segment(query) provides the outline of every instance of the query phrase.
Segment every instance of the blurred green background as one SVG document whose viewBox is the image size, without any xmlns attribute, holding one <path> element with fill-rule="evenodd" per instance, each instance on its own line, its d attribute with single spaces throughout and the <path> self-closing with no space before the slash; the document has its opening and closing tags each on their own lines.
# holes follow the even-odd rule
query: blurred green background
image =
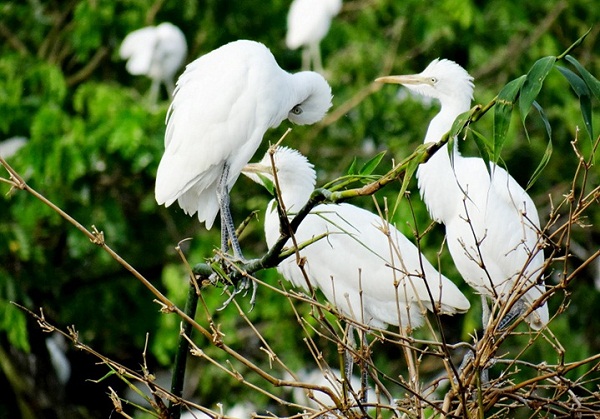
<svg viewBox="0 0 600 419">
<path fill-rule="evenodd" d="M 153 194 L 156 169 L 163 150 L 164 122 L 170 99 L 163 89 L 158 107 L 152 109 L 144 99 L 151 80 L 129 75 L 117 52 L 122 38 L 134 29 L 168 20 L 182 29 L 188 41 L 188 62 L 230 41 L 245 38 L 262 42 L 270 48 L 282 68 L 294 72 L 300 68 L 300 52 L 287 50 L 284 43 L 289 0 L 258 1 L 246 0 L 172 1 L 116 0 L 60 1 L 0 1 L 0 140 L 21 135 L 29 141 L 9 162 L 29 184 L 84 225 L 102 230 L 108 244 L 174 301 L 183 305 L 187 289 L 186 270 L 174 248 L 181 239 L 192 238 L 182 246 L 191 265 L 205 260 L 219 244 L 219 228 L 207 230 L 176 207 L 157 207 Z M 590 35 L 572 54 L 594 75 L 600 75 L 600 7 L 592 0 L 553 1 L 395 0 L 347 0 L 321 45 L 325 70 L 334 94 L 333 107 L 324 123 L 310 127 L 294 127 L 285 144 L 303 151 L 317 168 L 319 186 L 345 173 L 355 156 L 362 163 L 382 150 L 389 150 L 378 171 L 382 173 L 420 144 L 436 107 L 397 98 L 398 87 L 388 85 L 369 95 L 366 90 L 378 75 L 420 72 L 432 59 L 440 57 L 457 61 L 475 77 L 475 103 L 489 103 L 507 82 L 525 73 L 538 58 L 561 53 L 592 26 Z M 47 319 L 62 329 L 74 324 L 81 340 L 103 354 L 134 369 L 140 369 L 145 339 L 149 332 L 148 364 L 153 371 L 170 368 L 179 330 L 178 318 L 160 313 L 151 293 L 99 248 L 34 197 L 23 192 L 10 193 L 4 183 L 0 188 L 0 388 L 0 417 L 108 417 L 114 409 L 106 393 L 109 386 L 122 391 L 125 384 L 115 376 L 93 384 L 109 370 L 85 352 L 67 348 L 72 374 L 64 386 L 58 384 L 44 342 L 48 337 L 31 318 L 8 302 L 13 301 L 39 312 L 41 307 Z M 546 169 L 530 191 L 545 224 L 552 204 L 569 192 L 578 161 L 570 144 L 580 126 L 578 147 L 589 157 L 592 141 L 584 129 L 578 99 L 560 73 L 552 69 L 538 98 L 552 126 L 554 152 Z M 576 360 L 600 351 L 598 267 L 584 269 L 570 289 L 571 305 L 549 327 L 565 343 L 565 359 Z M 289 302 L 279 295 L 260 288 L 257 307 L 248 316 L 284 361 L 293 369 L 315 367 Z M 529 140 L 518 119 L 514 120 L 502 158 L 510 173 L 524 186 L 542 158 L 548 139 L 542 120 L 532 113 L 526 122 Z M 206 303 L 225 336 L 227 343 L 268 369 L 268 362 L 255 337 L 233 307 L 215 313 L 226 297 L 211 287 L 205 293 Z M 193 397 L 206 406 L 249 399 L 261 407 L 273 403 L 204 363 Z M 471 298 L 474 308 L 466 315 L 446 320 L 450 341 L 465 339 L 480 325 L 479 299 L 461 281 L 446 251 L 442 255 L 442 268 Z M 263 211 L 269 198 L 261 188 L 242 176 L 231 192 L 233 217 L 239 223 L 253 210 Z M 596 206 L 572 232 L 579 251 L 572 265 L 598 249 L 600 212 Z M 412 208 L 403 200 L 393 217 L 398 227 L 411 237 L 414 222 L 422 231 L 431 223 L 412 180 Z M 260 221 L 252 223 L 240 240 L 246 256 L 258 256 L 266 251 Z M 392 375 L 404 373 L 399 349 L 379 345 L 375 362 Z M 433 261 L 443 239 L 443 227 L 437 226 L 423 240 L 424 251 Z M 535 361 L 557 362 L 555 349 L 541 345 L 528 353 Z M 287 122 L 267 133 L 255 160 L 291 125 Z M 400 183 L 376 194 L 380 204 L 386 196 L 392 207 L 396 202 Z M 492 132 L 491 113 L 473 127 L 488 138 Z M 198 338 L 198 344 L 218 359 L 226 360 L 219 350 Z M 336 348 L 322 341 L 324 356 L 335 365 Z M 274 270 L 259 273 L 260 278 L 276 286 L 279 277 Z M 472 141 L 461 145 L 464 154 L 478 154 Z M 362 198 L 352 203 L 373 209 L 372 198 Z M 310 307 L 296 302 L 295 307 L 310 319 Z M 598 169 L 591 169 L 589 183 L 598 185 Z M 559 295 L 550 301 L 551 313 L 563 302 Z M 239 299 L 243 309 L 248 309 L 247 299 Z M 596 102 L 595 127 L 600 127 Z M 247 378 L 264 386 L 257 377 Z"/>
</svg>

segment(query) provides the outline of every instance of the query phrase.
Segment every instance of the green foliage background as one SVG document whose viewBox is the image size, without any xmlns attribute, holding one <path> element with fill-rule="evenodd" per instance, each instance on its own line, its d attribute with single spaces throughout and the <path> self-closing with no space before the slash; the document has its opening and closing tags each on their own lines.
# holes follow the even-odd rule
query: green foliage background
<svg viewBox="0 0 600 419">
<path fill-rule="evenodd" d="M 284 70 L 299 70 L 300 52 L 284 49 L 288 0 L 260 1 L 217 0 L 197 1 L 94 0 L 64 1 L 31 0 L 26 2 L 0 1 L 0 139 L 23 135 L 30 141 L 10 162 L 32 186 L 87 227 L 98 226 L 111 247 L 175 301 L 183 305 L 187 289 L 186 271 L 174 249 L 181 239 L 192 237 L 182 246 L 191 264 L 204 260 L 220 242 L 218 228 L 208 231 L 175 207 L 157 207 L 153 195 L 155 173 L 163 149 L 164 121 L 169 102 L 164 90 L 158 109 L 151 109 L 143 99 L 150 82 L 146 78 L 129 76 L 116 51 L 126 33 L 145 25 L 169 21 L 183 29 L 189 44 L 188 62 L 232 40 L 246 38 L 263 42 L 270 48 Z M 107 417 L 112 408 L 106 394 L 107 384 L 121 389 L 124 383 L 110 377 L 97 385 L 84 380 L 101 378 L 107 371 L 90 356 L 70 349 L 73 375 L 64 392 L 58 392 L 43 377 L 49 363 L 42 340 L 47 336 L 22 312 L 8 302 L 13 301 L 44 314 L 61 329 L 74 324 L 82 340 L 100 352 L 133 368 L 139 368 L 147 332 L 149 336 L 148 362 L 153 369 L 170 368 L 180 324 L 174 316 L 162 315 L 150 292 L 90 241 L 32 196 L 0 186 L 0 333 L 3 387 L 13 389 L 0 394 L 0 417 Z M 594 1 L 493 1 L 348 0 L 321 46 L 325 65 L 334 94 L 332 113 L 362 91 L 379 75 L 418 72 L 436 57 L 457 60 L 476 78 L 475 102 L 486 104 L 509 81 L 525 73 L 539 57 L 559 54 L 592 26 L 586 41 L 572 53 L 592 74 L 600 74 L 599 9 Z M 319 185 L 342 175 L 355 157 L 362 163 L 381 150 L 389 150 L 379 170 L 383 172 L 418 146 L 437 107 L 425 108 L 418 102 L 396 100 L 397 88 L 387 86 L 357 102 L 334 122 L 313 127 L 294 127 L 287 144 L 305 153 L 318 169 Z M 554 154 L 530 192 L 545 222 L 551 203 L 569 191 L 577 161 L 570 144 L 580 126 L 579 147 L 589 156 L 592 141 L 584 129 L 578 99 L 559 72 L 552 70 L 538 99 L 552 127 Z M 600 351 L 600 332 L 596 320 L 600 297 L 595 287 L 599 274 L 588 268 L 570 291 L 574 301 L 550 328 L 559 336 L 570 336 L 565 356 L 574 359 Z M 299 369 L 312 364 L 289 302 L 261 289 L 250 318 L 290 367 Z M 548 140 L 543 121 L 532 114 L 525 122 L 529 139 L 516 116 L 501 157 L 512 175 L 524 186 L 541 161 Z M 204 364 L 196 395 L 205 405 L 242 399 L 249 390 Z M 215 314 L 228 343 L 261 360 L 259 347 L 233 307 Z M 235 220 L 240 221 L 252 210 L 264 210 L 269 197 L 257 186 L 242 177 L 231 193 Z M 464 287 L 475 303 L 470 313 L 447 321 L 454 340 L 465 339 L 480 323 L 476 296 Z M 575 228 L 573 238 L 589 253 L 598 249 L 600 212 L 597 208 L 587 221 L 591 228 Z M 249 257 L 266 251 L 260 222 L 252 223 L 241 244 Z M 417 226 L 422 231 L 430 222 L 412 181 L 410 187 Z M 425 253 L 433 260 L 444 235 L 439 225 L 423 241 Z M 398 375 L 403 368 L 393 348 L 380 348 L 380 362 Z M 403 200 L 394 216 L 399 228 L 412 235 L 410 207 Z M 207 310 L 213 312 L 226 298 L 216 288 L 205 292 Z M 290 126 L 287 122 L 268 133 L 257 157 Z M 493 120 L 489 114 L 474 129 L 491 139 Z M 442 258 L 444 273 L 463 284 L 446 253 Z M 377 195 L 395 203 L 400 184 Z M 274 285 L 280 278 L 272 270 L 259 276 Z M 477 154 L 473 141 L 460 145 L 465 154 Z M 27 366 L 34 355 L 43 367 L 33 370 Z M 295 302 L 296 308 L 310 319 L 310 308 Z M 598 112 L 593 113 L 594 137 L 599 133 Z M 324 346 L 325 356 L 335 360 L 336 350 Z M 354 203 L 372 208 L 372 199 L 358 199 Z M 218 359 L 222 354 L 208 344 L 205 349 Z M 539 349 L 538 360 L 557 356 Z M 551 312 L 562 302 L 550 300 Z M 252 394 L 257 404 L 269 402 Z M 599 183 L 596 169 L 592 183 Z"/>
</svg>

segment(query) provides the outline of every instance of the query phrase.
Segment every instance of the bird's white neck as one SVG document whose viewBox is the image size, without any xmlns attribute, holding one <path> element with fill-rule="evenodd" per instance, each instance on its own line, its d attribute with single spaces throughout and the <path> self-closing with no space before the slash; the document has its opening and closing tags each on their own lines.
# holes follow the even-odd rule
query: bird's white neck
<svg viewBox="0 0 600 419">
<path fill-rule="evenodd" d="M 421 195 L 428 208 L 431 215 L 436 221 L 444 223 L 453 213 L 458 203 L 448 202 L 444 197 L 450 196 L 457 197 L 461 196 L 460 192 L 448 193 L 458 188 L 447 145 L 443 145 L 425 164 L 420 165 L 417 173 L 418 183 Z M 442 101 L 442 106 L 440 111 L 431 121 L 425 137 L 424 143 L 438 142 L 452 127 L 454 121 L 458 115 L 469 110 L 470 100 L 461 101 Z M 458 141 L 454 141 L 453 154 L 454 162 L 458 161 L 461 157 L 458 147 Z"/>
</svg>

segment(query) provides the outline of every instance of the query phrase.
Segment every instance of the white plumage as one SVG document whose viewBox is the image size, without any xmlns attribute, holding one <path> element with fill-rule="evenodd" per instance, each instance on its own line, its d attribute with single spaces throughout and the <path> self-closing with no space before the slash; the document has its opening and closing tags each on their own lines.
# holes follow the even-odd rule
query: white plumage
<svg viewBox="0 0 600 419">
<path fill-rule="evenodd" d="M 251 158 L 259 146 L 267 129 L 276 127 L 285 119 L 300 125 L 316 123 L 323 117 L 331 105 L 331 89 L 323 77 L 313 72 L 288 73 L 280 68 L 268 48 L 257 42 L 241 40 L 223 46 L 190 63 L 178 80 L 174 98 L 167 117 L 167 127 L 165 137 L 165 151 L 158 168 L 155 192 L 157 203 L 168 206 L 177 200 L 184 212 L 190 215 L 198 213 L 198 219 L 210 229 L 218 212 L 228 213 L 228 202 L 218 202 L 228 198 L 228 194 L 244 166 Z"/>
<path fill-rule="evenodd" d="M 302 69 L 309 69 L 312 61 L 313 68 L 319 72 L 323 72 L 319 44 L 328 32 L 330 27 L 332 18 L 338 14 L 341 9 L 342 4 L 342 0 L 294 0 L 290 7 L 287 19 L 287 25 L 286 44 L 288 48 L 293 50 L 303 47 L 302 64 Z"/>
<path fill-rule="evenodd" d="M 484 161 L 480 158 L 462 156 L 455 141 L 452 163 L 446 146 L 436 152 L 428 162 L 419 166 L 417 173 L 419 189 L 432 218 L 445 225 L 449 250 L 457 268 L 465 280 L 481 295 L 505 301 L 511 292 L 531 286 L 524 296 L 525 303 L 531 305 L 545 292 L 541 273 L 544 262 L 543 252 L 539 248 L 539 218 L 535 205 L 524 189 L 502 168 L 494 164 L 490 165 L 491 177 L 486 169 Z M 424 71 L 415 75 L 382 77 L 377 81 L 401 84 L 420 94 L 438 99 L 441 104 L 441 110 L 430 123 L 424 142 L 437 142 L 447 133 L 458 115 L 469 110 L 473 93 L 473 78 L 459 65 L 449 60 L 435 59 Z M 549 320 L 548 309 L 545 303 L 526 318 L 533 329 L 542 328 Z"/>
<path fill-rule="evenodd" d="M 467 311 L 470 306 L 469 301 L 450 280 L 440 274 L 420 253 L 414 244 L 392 226 L 386 223 L 377 215 L 352 205 L 344 203 L 317 205 L 301 223 L 295 235 L 298 245 L 326 232 L 330 235 L 299 251 L 306 260 L 305 268 L 312 285 L 320 289 L 329 301 L 344 314 L 360 322 L 376 327 L 384 327 L 389 324 L 415 328 L 422 325 L 424 308 L 432 310 L 432 301 L 427 290 L 427 286 L 440 313 L 450 314 Z M 274 154 L 275 164 L 283 201 L 288 214 L 293 214 L 306 204 L 315 186 L 315 171 L 307 159 L 295 150 L 279 147 Z M 280 226 L 275 199 L 268 206 L 265 218 L 265 232 L 267 244 L 271 247 L 279 237 Z M 278 270 L 297 287 L 307 287 L 304 277 L 293 256 L 280 263 Z M 247 166 L 243 173 L 259 183 L 263 181 L 254 173 L 262 173 L 268 178 L 273 178 L 269 155 L 266 155 L 260 163 Z M 389 229 L 391 240 L 383 233 L 384 229 Z M 291 239 L 287 245 L 292 246 Z"/>
<path fill-rule="evenodd" d="M 165 22 L 155 26 L 145 27 L 131 32 L 124 38 L 119 51 L 120 57 L 127 60 L 126 69 L 131 75 L 144 75 L 151 79 L 150 97 L 153 104 L 157 101 L 160 83 L 164 83 L 169 93 L 174 91 L 174 77 L 176 73 L 183 64 L 187 54 L 187 45 L 185 37 L 181 30 L 171 23 Z"/>
</svg>

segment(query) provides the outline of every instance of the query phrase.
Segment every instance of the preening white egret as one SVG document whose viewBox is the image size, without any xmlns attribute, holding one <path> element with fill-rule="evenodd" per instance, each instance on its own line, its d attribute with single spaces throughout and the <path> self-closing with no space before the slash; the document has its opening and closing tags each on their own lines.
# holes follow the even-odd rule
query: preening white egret
<svg viewBox="0 0 600 419">
<path fill-rule="evenodd" d="M 158 168 L 155 192 L 157 203 L 168 206 L 177 201 L 186 214 L 198 214 L 198 219 L 210 229 L 219 211 L 221 215 L 222 251 L 228 251 L 228 237 L 236 257 L 244 261 L 229 208 L 229 192 L 246 164 L 258 148 L 267 129 L 278 126 L 285 118 L 299 125 L 312 124 L 321 120 L 331 105 L 331 89 L 323 77 L 313 72 L 288 73 L 280 68 L 268 48 L 258 42 L 239 40 L 225 45 L 199 58 L 188 65 L 178 81 L 172 104 L 168 112 L 164 154 Z"/>
<path fill-rule="evenodd" d="M 417 175 L 420 192 L 432 218 L 445 225 L 449 249 L 458 270 L 466 282 L 482 295 L 484 310 L 484 327 L 486 327 L 489 313 L 485 296 L 495 301 L 506 301 L 512 293 L 527 290 L 505 319 L 522 314 L 526 309 L 525 304 L 532 306 L 545 290 L 542 277 L 544 255 L 540 249 L 539 218 L 535 205 L 524 189 L 502 168 L 492 163 L 488 174 L 484 161 L 480 158 L 461 156 L 456 140 L 451 159 L 446 146 L 436 152 L 426 163 L 419 166 Z M 461 67 L 453 61 L 435 59 L 420 74 L 382 77 L 376 80 L 380 82 L 401 84 L 417 93 L 438 99 L 441 104 L 441 110 L 430 123 L 424 143 L 437 142 L 447 133 L 458 115 L 469 110 L 473 94 L 473 78 Z M 536 330 L 544 326 L 549 320 L 548 308 L 545 303 L 527 316 L 526 321 Z"/>
<path fill-rule="evenodd" d="M 155 26 L 149 26 L 131 32 L 124 38 L 119 51 L 120 57 L 127 60 L 126 69 L 131 75 L 145 75 L 152 80 L 149 94 L 150 102 L 154 105 L 158 99 L 160 84 L 164 83 L 170 96 L 174 90 L 174 77 L 176 73 L 183 64 L 187 54 L 187 45 L 185 37 L 181 30 L 171 23 L 165 22 Z"/>
<path fill-rule="evenodd" d="M 447 314 L 467 311 L 470 306 L 469 301 L 451 281 L 439 273 L 404 235 L 392 226 L 382 220 L 380 216 L 350 204 L 318 204 L 300 224 L 295 235 L 298 245 L 325 233 L 329 234 L 299 251 L 306 260 L 305 269 L 312 286 L 320 289 L 329 301 L 343 314 L 361 323 L 381 328 L 389 324 L 407 328 L 415 328 L 423 325 L 425 308 Z M 279 146 L 273 154 L 282 200 L 288 214 L 294 214 L 306 204 L 315 186 L 315 170 L 305 157 L 295 150 Z M 268 204 L 264 225 L 267 245 L 271 247 L 280 236 L 280 221 L 275 199 Z M 285 278 L 298 287 L 308 288 L 305 279 L 293 256 L 283 261 L 278 268 Z M 268 179 L 274 179 L 268 152 L 259 163 L 247 165 L 243 173 L 262 185 L 264 180 L 257 173 Z M 286 246 L 292 247 L 291 239 Z"/>
<path fill-rule="evenodd" d="M 323 72 L 323 68 L 320 50 L 320 42 L 325 37 L 329 30 L 332 18 L 338 14 L 342 6 L 342 0 L 293 0 L 288 13 L 287 24 L 286 44 L 288 48 L 293 50 L 303 47 L 302 56 L 302 68 L 306 70 L 310 69 L 312 63 L 312 68 L 316 71 Z"/>
</svg>

